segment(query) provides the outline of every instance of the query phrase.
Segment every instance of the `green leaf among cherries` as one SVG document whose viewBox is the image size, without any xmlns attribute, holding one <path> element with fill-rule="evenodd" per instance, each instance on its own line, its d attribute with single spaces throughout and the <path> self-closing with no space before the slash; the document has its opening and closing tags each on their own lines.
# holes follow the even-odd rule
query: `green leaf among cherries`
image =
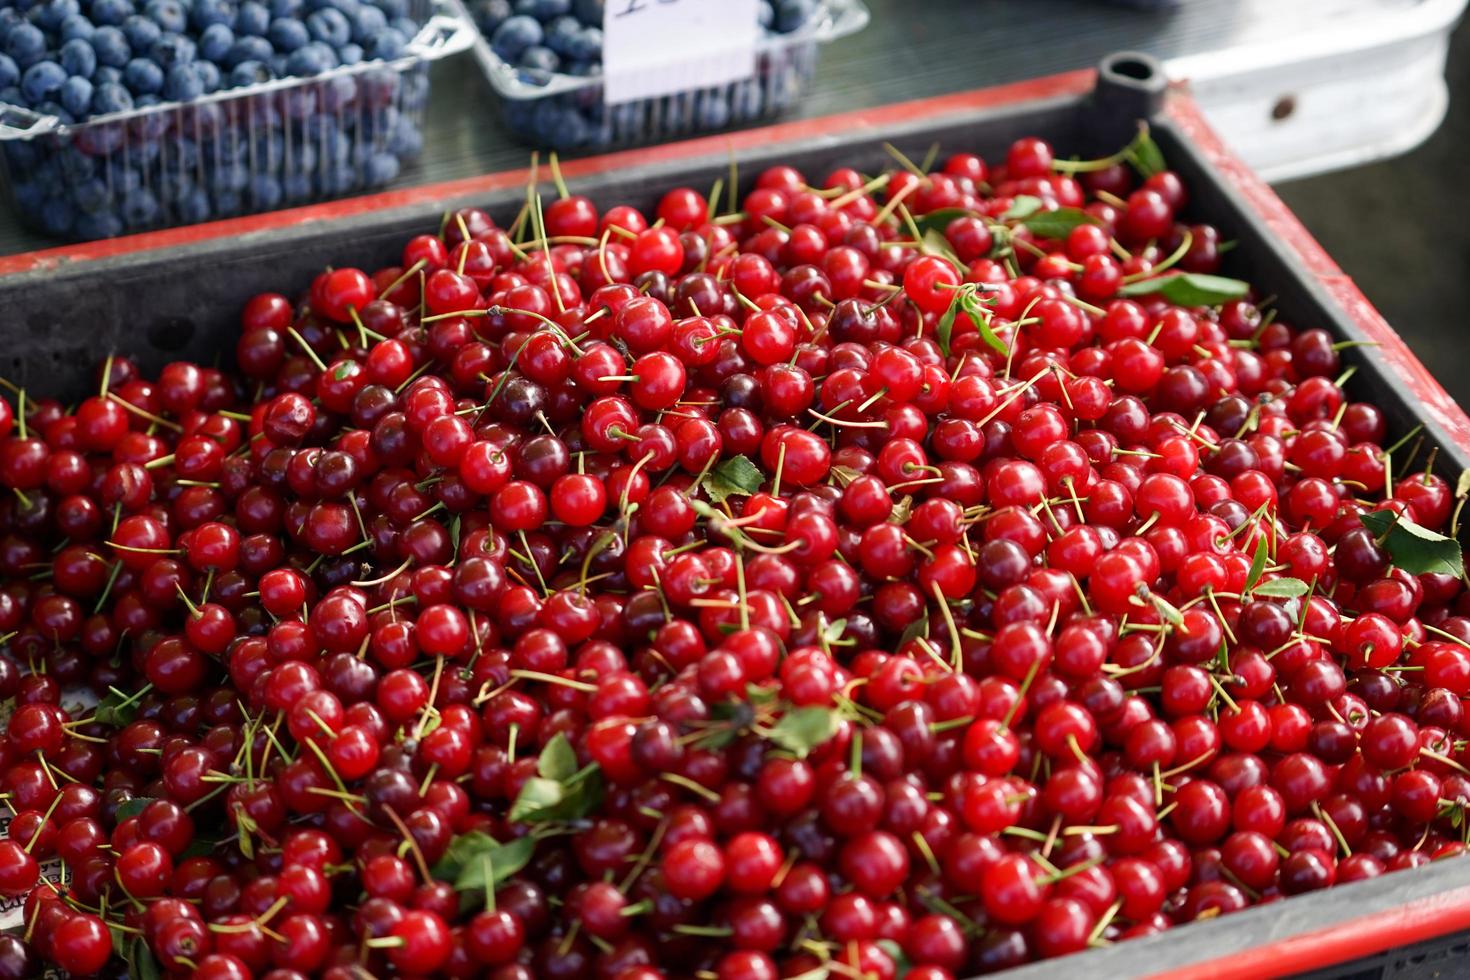
<svg viewBox="0 0 1470 980">
<path fill-rule="evenodd" d="M 715 503 L 722 503 L 732 496 L 750 496 L 758 491 L 764 481 L 764 477 L 759 469 L 750 459 L 743 455 L 738 455 L 723 461 L 712 469 L 703 482 L 706 492 Z"/>
<path fill-rule="evenodd" d="M 531 824 L 559 823 L 580 820 L 595 810 L 602 800 L 603 786 L 600 768 L 595 762 L 577 769 L 575 754 L 565 736 L 559 733 L 546 746 L 538 759 L 538 776 L 529 779 L 512 805 L 508 817 L 509 821 Z"/>
<path fill-rule="evenodd" d="M 1387 509 L 1360 514 L 1360 522 L 1377 537 L 1379 543 L 1389 554 L 1391 564 L 1412 574 L 1447 574 L 1457 577 L 1464 575 L 1463 552 L 1458 541 L 1418 525 L 1407 517 Z"/>
<path fill-rule="evenodd" d="M 116 812 L 116 821 L 120 823 L 128 818 L 139 816 L 148 805 L 155 802 L 155 798 L 141 797 L 135 797 L 125 801 L 118 806 Z"/>
<path fill-rule="evenodd" d="M 491 846 L 480 848 L 470 855 L 453 883 L 457 892 L 483 892 L 488 888 L 493 891 L 496 887 L 527 866 L 534 854 L 537 840 L 528 836 L 514 839 L 505 843 L 491 841 Z"/>
<path fill-rule="evenodd" d="M 485 902 L 485 896 L 492 893 L 499 885 L 524 868 L 533 857 L 537 841 L 530 835 L 501 843 L 482 831 L 471 831 L 454 838 L 441 859 L 430 871 L 437 880 L 448 882 L 462 895 L 462 902 L 469 907 Z"/>
<path fill-rule="evenodd" d="M 812 751 L 835 736 L 839 728 L 840 718 L 836 710 L 818 706 L 789 709 L 766 734 L 767 739 L 800 758 L 805 758 Z"/>
<path fill-rule="evenodd" d="M 1227 302 L 1245 297 L 1249 293 L 1250 285 L 1244 281 L 1218 276 L 1196 273 L 1180 272 L 1141 280 L 1126 284 L 1118 290 L 1118 295 L 1128 297 L 1157 294 L 1170 302 L 1182 307 L 1215 307 Z"/>
<path fill-rule="evenodd" d="M 976 216 L 974 212 L 961 208 L 942 208 L 923 214 L 914 216 L 915 223 L 921 232 L 926 233 L 932 231 L 943 234 L 951 222 L 958 218 Z"/>
<path fill-rule="evenodd" d="M 579 769 L 576 753 L 565 733 L 558 732 L 543 748 L 538 758 L 538 774 L 548 779 L 562 781 L 571 778 Z"/>
<path fill-rule="evenodd" d="M 1269 556 L 1269 550 L 1266 538 L 1262 536 L 1259 540 L 1253 554 L 1252 561 L 1249 569 L 1244 591 L 1249 593 L 1261 579 Z"/>
<path fill-rule="evenodd" d="M 1146 124 L 1141 124 L 1137 135 L 1124 151 L 1125 158 L 1142 177 L 1147 178 L 1168 169 L 1163 153 L 1152 137 L 1149 129 Z"/>
<path fill-rule="evenodd" d="M 94 717 L 97 722 L 112 727 L 121 728 L 126 726 L 136 719 L 140 708 L 141 692 L 131 695 L 126 695 L 115 689 L 110 689 L 107 695 L 99 701 L 94 711 Z"/>
<path fill-rule="evenodd" d="M 1018 195 L 1012 199 L 1010 207 L 1001 216 L 1001 221 L 1018 221 L 1034 215 L 1042 209 L 1044 203 L 1040 198 L 1029 195 Z"/>
<path fill-rule="evenodd" d="M 1083 210 L 1075 208 L 1060 208 L 1052 210 L 1039 211 L 1021 220 L 1020 223 L 1039 238 L 1053 240 L 1064 239 L 1079 226 L 1097 223 L 1097 219 Z"/>
<path fill-rule="evenodd" d="M 984 308 L 977 294 L 978 285 L 971 283 L 956 290 L 949 306 L 936 325 L 935 339 L 945 356 L 949 355 L 953 331 L 953 326 L 957 316 L 961 313 L 968 317 L 986 344 L 1002 355 L 1009 355 L 1009 346 L 992 330 L 989 311 Z"/>
<path fill-rule="evenodd" d="M 1261 582 L 1251 589 L 1254 595 L 1275 598 L 1295 598 L 1307 595 L 1311 592 L 1311 586 L 1300 579 L 1291 577 L 1284 577 Z"/>
</svg>

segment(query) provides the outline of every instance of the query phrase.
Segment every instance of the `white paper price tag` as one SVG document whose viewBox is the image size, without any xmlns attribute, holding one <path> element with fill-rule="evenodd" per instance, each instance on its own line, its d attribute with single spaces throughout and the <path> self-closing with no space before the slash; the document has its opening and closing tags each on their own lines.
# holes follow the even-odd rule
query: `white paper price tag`
<svg viewBox="0 0 1470 980">
<path fill-rule="evenodd" d="M 606 0 L 604 11 L 604 40 L 603 63 L 606 102 L 619 103 L 726 84 L 754 75 L 758 25 L 757 0 Z"/>
</svg>

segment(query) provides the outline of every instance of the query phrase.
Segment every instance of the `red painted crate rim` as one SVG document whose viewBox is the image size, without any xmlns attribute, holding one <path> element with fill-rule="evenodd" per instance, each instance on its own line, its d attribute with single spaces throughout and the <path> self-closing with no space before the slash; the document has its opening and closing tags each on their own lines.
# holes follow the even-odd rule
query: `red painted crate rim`
<svg viewBox="0 0 1470 980">
<path fill-rule="evenodd" d="M 1243 949 L 1229 955 L 1151 975 L 1147 980 L 1261 980 L 1268 977 L 1283 977 L 1353 960 L 1470 928 L 1470 885 L 1406 903 L 1402 905 L 1255 947 Z"/>
</svg>

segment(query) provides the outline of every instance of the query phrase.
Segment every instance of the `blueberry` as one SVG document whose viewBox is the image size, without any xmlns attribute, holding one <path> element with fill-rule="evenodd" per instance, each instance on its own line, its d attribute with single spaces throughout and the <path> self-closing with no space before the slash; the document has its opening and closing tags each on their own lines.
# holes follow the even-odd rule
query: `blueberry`
<svg viewBox="0 0 1470 980">
<path fill-rule="evenodd" d="M 200 78 L 204 93 L 212 93 L 220 89 L 221 79 L 221 71 L 213 61 L 199 61 L 193 65 Z"/>
<path fill-rule="evenodd" d="M 406 17 L 391 17 L 389 27 L 397 31 L 406 38 L 412 38 L 417 35 L 419 28 L 418 24 L 410 18 Z"/>
<path fill-rule="evenodd" d="M 214 198 L 214 211 L 217 216 L 232 216 L 240 213 L 244 207 L 241 195 L 237 190 L 215 191 Z"/>
<path fill-rule="evenodd" d="M 183 223 L 194 224 L 202 222 L 209 218 L 211 212 L 209 198 L 205 191 L 200 188 L 194 188 L 176 202 L 176 212 L 178 217 Z"/>
<path fill-rule="evenodd" d="M 585 143 L 589 135 L 587 124 L 580 114 L 574 109 L 558 104 L 556 99 L 541 99 L 533 112 L 531 123 L 532 129 L 540 141 L 552 146 L 572 148 Z"/>
<path fill-rule="evenodd" d="M 526 49 L 542 42 L 542 29 L 540 23 L 532 17 L 521 15 L 516 15 L 507 20 L 495 31 L 490 40 L 491 49 L 504 61 L 511 63 L 517 62 Z"/>
<path fill-rule="evenodd" d="M 135 96 L 154 95 L 162 90 L 164 79 L 163 69 L 153 62 L 140 58 L 134 58 L 128 62 L 124 70 L 124 81 L 128 88 Z"/>
<path fill-rule="evenodd" d="M 92 75 L 91 79 L 96 86 L 105 83 L 122 84 L 122 70 L 110 65 L 99 65 Z"/>
<path fill-rule="evenodd" d="M 50 31 L 57 31 L 61 24 L 66 18 L 80 13 L 80 6 L 77 0 L 46 0 L 33 14 L 35 22 L 44 29 Z"/>
<path fill-rule="evenodd" d="M 316 147 L 309 143 L 304 143 L 293 149 L 290 159 L 284 161 L 284 170 L 288 173 L 313 173 L 316 169 Z"/>
<path fill-rule="evenodd" d="M 176 0 L 150 0 L 145 7 L 145 16 L 154 21 L 165 31 L 173 33 L 180 33 L 187 29 L 188 23 L 187 12 L 183 4 Z"/>
<path fill-rule="evenodd" d="M 283 193 L 286 199 L 295 202 L 307 200 L 312 196 L 312 180 L 310 174 L 293 174 L 285 177 L 282 182 Z"/>
<path fill-rule="evenodd" d="M 600 62 L 603 48 L 603 31 L 597 27 L 586 27 L 578 32 L 574 39 L 569 57 L 578 61 Z"/>
<path fill-rule="evenodd" d="M 705 129 L 720 129 L 728 125 L 730 121 L 730 107 L 727 99 L 722 94 L 708 94 L 696 108 L 696 122 L 699 127 Z"/>
<path fill-rule="evenodd" d="M 190 193 L 194 186 L 192 179 L 188 174 L 166 168 L 160 175 L 156 188 L 156 195 L 163 204 L 175 203 Z"/>
<path fill-rule="evenodd" d="M 575 61 L 566 66 L 565 73 L 571 75 L 579 77 L 597 77 L 601 75 L 602 69 L 600 61 Z"/>
<path fill-rule="evenodd" d="M 250 61 L 267 61 L 274 52 L 271 42 L 262 37 L 254 36 L 246 36 L 237 38 L 229 50 L 224 61 L 224 67 L 233 67 L 243 62 Z"/>
<path fill-rule="evenodd" d="M 159 209 L 158 200 L 151 190 L 145 187 L 139 187 L 128 193 L 122 203 L 122 219 L 128 227 L 135 229 L 147 226 L 157 218 Z"/>
<path fill-rule="evenodd" d="M 301 19 L 305 5 L 303 0 L 270 0 L 270 10 L 272 18 L 286 18 Z"/>
<path fill-rule="evenodd" d="M 65 125 L 69 125 L 77 122 L 77 118 L 65 108 L 59 101 L 49 100 L 35 107 L 39 113 L 56 117 L 59 122 Z"/>
<path fill-rule="evenodd" d="M 52 61 L 39 61 L 27 68 L 22 75 L 20 86 L 23 95 L 30 106 L 37 107 L 42 103 L 54 98 L 67 79 L 67 72 L 59 65 Z"/>
<path fill-rule="evenodd" d="M 62 105 L 74 117 L 81 118 L 88 115 L 94 90 L 94 86 L 87 78 L 79 76 L 73 76 L 68 78 L 61 88 L 59 97 Z"/>
<path fill-rule="evenodd" d="M 45 201 L 40 212 L 41 224 L 47 233 L 58 236 L 66 234 L 70 228 L 75 218 L 75 213 L 70 203 L 61 197 L 54 197 Z"/>
<path fill-rule="evenodd" d="M 266 62 L 270 70 L 275 77 L 285 77 L 288 73 L 287 65 L 288 61 L 288 55 L 281 53 L 275 53 L 270 56 Z"/>
<path fill-rule="evenodd" d="M 59 53 L 59 63 L 68 75 L 90 78 L 95 70 L 97 63 L 96 53 L 88 41 L 81 39 L 72 39 L 63 45 Z"/>
<path fill-rule="evenodd" d="M 216 23 L 208 26 L 200 34 L 197 41 L 197 49 L 199 57 L 209 62 L 223 61 L 235 39 L 232 29 L 223 23 Z"/>
<path fill-rule="evenodd" d="M 748 121 L 758 117 L 764 113 L 765 107 L 761 86 L 753 79 L 735 85 L 731 100 L 731 116 L 738 121 Z"/>
<path fill-rule="evenodd" d="M 408 117 L 400 116 L 393 129 L 389 143 L 389 151 L 402 159 L 412 159 L 418 157 L 423 151 L 423 135 Z"/>
<path fill-rule="evenodd" d="M 409 8 L 409 0 L 375 0 L 375 5 L 385 13 L 390 19 L 394 19 L 408 16 Z"/>
<path fill-rule="evenodd" d="M 143 182 L 139 171 L 134 167 L 115 168 L 113 173 L 114 181 L 114 193 L 121 194 L 126 194 L 141 186 Z"/>
<path fill-rule="evenodd" d="M 477 0 L 471 10 L 474 20 L 481 33 L 488 37 L 506 20 L 514 14 L 509 0 Z"/>
<path fill-rule="evenodd" d="M 99 65 L 122 69 L 131 58 L 131 47 L 123 31 L 113 26 L 102 26 L 97 29 L 90 42 Z"/>
<path fill-rule="evenodd" d="M 73 185 L 93 177 L 97 170 L 97 160 L 71 145 L 55 148 L 53 155 L 57 167 L 68 185 Z"/>
<path fill-rule="evenodd" d="M 102 82 L 95 87 L 91 106 L 93 114 L 100 115 L 128 111 L 134 108 L 134 100 L 127 88 L 120 84 L 108 82 Z"/>
<path fill-rule="evenodd" d="M 573 38 L 581 29 L 581 24 L 572 16 L 562 16 L 555 19 L 544 27 L 544 44 L 559 55 L 568 55 Z"/>
<path fill-rule="evenodd" d="M 20 77 L 20 71 L 14 60 L 8 55 L 0 54 L 0 90 L 16 86 Z"/>
<path fill-rule="evenodd" d="M 249 179 L 249 172 L 245 165 L 233 162 L 216 167 L 213 172 L 211 183 L 216 194 L 228 192 L 237 192 L 244 189 Z"/>
<path fill-rule="evenodd" d="M 124 229 L 120 217 L 110 211 L 99 210 L 93 213 L 78 215 L 74 228 L 77 237 L 81 239 L 92 240 L 116 237 L 122 234 Z"/>
<path fill-rule="evenodd" d="M 779 0 L 776 10 L 775 28 L 777 32 L 784 34 L 793 32 L 805 25 L 815 11 L 815 0 Z"/>
<path fill-rule="evenodd" d="M 357 169 L 350 165 L 345 165 L 325 171 L 321 176 L 319 187 L 319 192 L 326 195 L 340 195 L 348 193 L 358 188 L 362 183 L 362 178 Z"/>
<path fill-rule="evenodd" d="M 374 185 L 386 184 L 397 178 L 400 170 L 400 160 L 391 153 L 378 152 L 371 155 L 364 164 L 364 179 L 366 183 Z"/>
<path fill-rule="evenodd" d="M 377 7 L 369 6 L 364 6 L 348 18 L 351 24 L 351 41 L 360 45 L 368 43 L 380 31 L 386 28 L 388 23 L 387 15 Z"/>
<path fill-rule="evenodd" d="M 537 45 L 526 49 L 522 54 L 518 64 L 521 68 L 534 73 L 548 74 L 556 72 L 560 66 L 560 58 L 548 47 Z"/>
<path fill-rule="evenodd" d="M 105 182 L 98 178 L 93 178 L 76 183 L 72 188 L 72 198 L 79 209 L 85 212 L 95 212 L 111 203 L 111 194 Z"/>
<path fill-rule="evenodd" d="M 145 51 L 162 36 L 162 30 L 155 21 L 139 15 L 131 15 L 123 22 L 122 29 L 132 50 L 137 51 Z"/>
<path fill-rule="evenodd" d="M 11 105 L 23 105 L 25 101 L 17 84 L 12 86 L 0 87 L 0 103 Z M 10 149 L 16 149 L 15 144 Z"/>
<path fill-rule="evenodd" d="M 247 60 L 236 64 L 229 73 L 227 87 L 232 88 L 243 87 L 271 80 L 275 77 L 274 73 L 261 61 Z"/>
<path fill-rule="evenodd" d="M 350 76 L 332 78 L 324 83 L 321 90 L 324 108 L 329 112 L 335 112 L 344 107 L 352 105 L 357 96 L 357 85 L 355 79 Z"/>
<path fill-rule="evenodd" d="M 194 41 L 182 34 L 166 34 L 149 48 L 149 57 L 162 67 L 166 69 L 176 64 L 189 63 L 195 59 L 197 49 Z"/>
<path fill-rule="evenodd" d="M 252 207 L 258 210 L 272 210 L 279 206 L 283 196 L 283 192 L 280 183 L 272 177 L 264 175 L 259 175 L 251 180 L 248 190 Z"/>
<path fill-rule="evenodd" d="M 291 53 L 287 62 L 287 74 L 294 76 L 313 76 L 329 70 L 333 67 L 331 50 L 323 45 L 313 42 Z"/>
<path fill-rule="evenodd" d="M 201 32 L 215 25 L 233 26 L 236 14 L 235 4 L 228 0 L 194 0 L 189 12 L 190 22 L 196 30 Z"/>
<path fill-rule="evenodd" d="M 604 0 L 573 0 L 572 7 L 573 14 L 584 24 L 601 28 L 604 17 Z"/>
<path fill-rule="evenodd" d="M 352 39 L 352 28 L 346 16 L 340 11 L 330 8 L 317 11 L 308 16 L 305 23 L 313 39 L 338 49 Z"/>
<path fill-rule="evenodd" d="M 90 16 L 93 23 L 99 26 L 120 26 L 134 11 L 134 7 L 130 0 L 93 0 L 90 11 Z"/>
<path fill-rule="evenodd" d="M 514 7 L 516 14 L 532 17 L 539 21 L 545 22 L 570 13 L 572 8 L 572 0 L 515 0 Z"/>
<path fill-rule="evenodd" d="M 12 28 L 6 37 L 4 50 L 22 69 L 27 68 L 44 59 L 47 48 L 47 42 L 44 34 L 40 29 L 29 23 L 21 23 Z"/>
<path fill-rule="evenodd" d="M 355 14 L 362 6 L 360 0 L 304 0 L 308 13 L 329 9 L 333 9 L 345 15 Z"/>
<path fill-rule="evenodd" d="M 190 63 L 180 63 L 169 66 L 166 73 L 164 88 L 164 96 L 167 100 L 177 102 L 187 102 L 198 98 L 205 93 L 204 83 L 195 65 Z"/>
<path fill-rule="evenodd" d="M 76 39 L 87 40 L 92 37 L 96 29 L 94 23 L 82 14 L 76 14 L 68 17 L 61 25 L 59 31 L 60 37 L 63 43 Z"/>
<path fill-rule="evenodd" d="M 235 29 L 237 34 L 264 36 L 267 32 L 271 22 L 271 12 L 262 4 L 248 0 L 240 5 L 237 15 Z"/>
<path fill-rule="evenodd" d="M 764 30 L 768 31 L 772 30 L 775 20 L 775 10 L 770 0 L 759 0 L 757 12 L 758 25 Z"/>
<path fill-rule="evenodd" d="M 390 27 L 383 30 L 366 46 L 365 51 L 366 57 L 370 60 L 391 60 L 401 56 L 407 44 L 408 39 L 402 32 Z"/>
<path fill-rule="evenodd" d="M 212 138 L 224 129 L 228 121 L 224 109 L 220 104 L 211 102 L 193 104 L 186 119 L 192 120 L 195 128 L 203 137 Z M 204 69 L 200 68 L 202 78 Z M 214 90 L 206 87 L 206 91 Z"/>
<path fill-rule="evenodd" d="M 299 20 L 287 18 L 276 18 L 270 25 L 267 37 L 276 51 L 284 53 L 289 53 L 298 49 L 310 41 L 311 37 L 305 24 Z"/>
<path fill-rule="evenodd" d="M 352 43 L 343 46 L 339 51 L 339 57 L 343 65 L 355 65 L 361 63 L 365 58 L 365 54 L 363 48 L 358 44 Z"/>
</svg>

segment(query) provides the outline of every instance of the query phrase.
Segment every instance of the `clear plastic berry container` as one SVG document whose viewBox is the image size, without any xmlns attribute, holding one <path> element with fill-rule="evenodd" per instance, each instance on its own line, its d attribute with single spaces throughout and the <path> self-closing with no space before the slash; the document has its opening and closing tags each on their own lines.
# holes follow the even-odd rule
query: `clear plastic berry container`
<svg viewBox="0 0 1470 980">
<path fill-rule="evenodd" d="M 768 34 L 758 41 L 755 76 L 732 83 L 617 104 L 607 104 L 601 77 L 529 72 L 504 62 L 477 30 L 474 51 L 499 99 L 505 126 L 519 139 L 533 145 L 558 150 L 592 150 L 660 142 L 765 120 L 790 108 L 800 99 L 815 73 L 821 45 L 855 33 L 866 26 L 871 16 L 862 0 L 822 0 L 804 25 L 788 34 Z"/>
<path fill-rule="evenodd" d="M 423 26 L 397 59 L 338 67 L 315 76 L 278 79 L 215 93 L 185 103 L 173 102 L 99 116 L 78 124 L 0 102 L 0 182 L 18 219 L 41 234 L 71 240 L 90 240 L 271 210 L 357 193 L 388 185 L 423 149 L 423 125 L 429 99 L 429 63 L 470 47 L 477 32 L 454 0 L 411 0 L 411 17 Z"/>
</svg>

